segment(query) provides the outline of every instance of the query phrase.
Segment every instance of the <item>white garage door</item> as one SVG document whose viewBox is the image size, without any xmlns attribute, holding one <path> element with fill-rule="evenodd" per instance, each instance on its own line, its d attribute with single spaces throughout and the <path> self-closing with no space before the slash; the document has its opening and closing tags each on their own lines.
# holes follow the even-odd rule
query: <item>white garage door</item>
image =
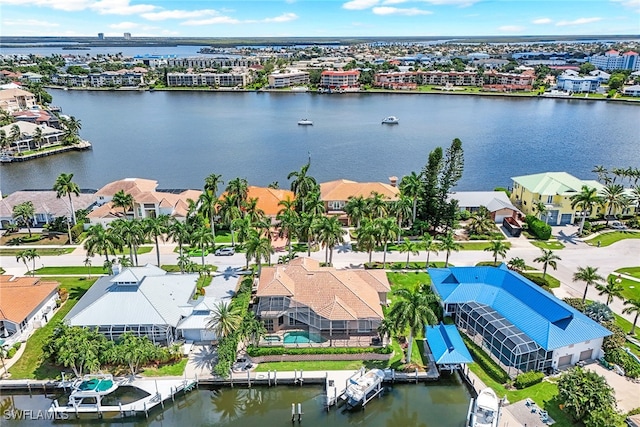
<svg viewBox="0 0 640 427">
<path fill-rule="evenodd" d="M 571 364 L 572 355 L 568 355 L 566 356 L 560 357 L 558 361 L 558 365 L 559 367 L 563 367 Z"/>
<path fill-rule="evenodd" d="M 496 215 L 495 220 L 496 223 L 501 224 L 502 224 L 504 218 L 508 216 L 509 215 Z"/>
<path fill-rule="evenodd" d="M 579 360 L 582 361 L 591 359 L 592 357 L 593 350 L 591 349 L 583 351 L 580 353 L 580 357 Z"/>
<path fill-rule="evenodd" d="M 201 330 L 201 341 L 214 341 L 216 338 L 215 334 L 213 331 L 204 329 L 205 330 Z"/>
</svg>

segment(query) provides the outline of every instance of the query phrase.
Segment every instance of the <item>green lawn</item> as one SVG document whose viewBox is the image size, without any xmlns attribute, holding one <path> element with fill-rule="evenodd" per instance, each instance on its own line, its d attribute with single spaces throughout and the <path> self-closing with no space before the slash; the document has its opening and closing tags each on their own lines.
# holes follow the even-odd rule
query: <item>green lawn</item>
<svg viewBox="0 0 640 427">
<path fill-rule="evenodd" d="M 430 276 L 426 272 L 422 271 L 422 272 L 417 271 L 415 272 L 387 272 L 387 277 L 391 285 L 392 290 L 400 288 L 415 289 L 416 286 L 420 284 L 431 284 Z"/>
<path fill-rule="evenodd" d="M 640 232 L 632 231 L 615 231 L 611 232 L 605 233 L 591 239 L 584 241 L 588 244 L 592 246 L 597 246 L 600 241 L 600 247 L 605 247 L 617 242 L 621 240 L 633 238 L 640 238 Z"/>
<path fill-rule="evenodd" d="M 137 251 L 138 255 L 140 255 L 148 253 L 152 251 L 153 250 L 153 246 L 140 246 Z M 121 251 L 116 251 L 116 255 L 129 255 L 130 251 L 129 248 L 123 248 L 123 250 Z"/>
<path fill-rule="evenodd" d="M 627 268 L 622 268 L 615 271 L 617 272 L 631 276 L 635 277 L 639 279 L 640 279 L 640 267 L 625 267 Z"/>
<path fill-rule="evenodd" d="M 612 277 L 619 281 L 618 283 L 624 287 L 622 294 L 625 300 L 636 299 L 640 300 L 640 281 L 636 281 L 624 278 L 617 279 L 617 274 L 610 274 L 607 279 Z"/>
<path fill-rule="evenodd" d="M 556 240 L 543 241 L 541 240 L 531 240 L 530 242 L 532 245 L 542 249 L 555 250 L 564 249 L 565 247 L 562 243 Z"/>
<path fill-rule="evenodd" d="M 155 368 L 148 367 L 143 369 L 141 373 L 142 377 L 149 377 L 172 376 L 182 376 L 188 361 L 188 358 L 182 358 L 181 360 L 173 364 L 168 364 Z"/>
<path fill-rule="evenodd" d="M 406 261 L 402 262 L 387 262 L 386 268 L 393 270 L 402 270 L 406 269 L 413 270 L 426 270 L 426 262 L 418 261 L 416 262 L 410 261 L 408 267 Z M 366 268 L 373 269 L 382 269 L 384 264 L 380 261 L 372 261 L 372 264 L 366 263 Z M 436 268 L 440 268 L 444 267 L 445 263 L 440 261 L 429 261 L 429 267 Z M 448 266 L 452 266 L 451 262 Z"/>
<path fill-rule="evenodd" d="M 547 272 L 546 277 L 545 275 L 545 280 L 549 288 L 556 288 L 560 287 L 560 283 L 561 284 L 559 280 L 552 276 Z M 526 275 L 534 276 L 542 278 L 543 274 L 542 272 L 526 272 Z"/>
<path fill-rule="evenodd" d="M 491 246 L 491 242 L 485 242 L 472 241 L 468 242 L 458 242 L 461 246 L 461 250 L 479 250 L 477 251 L 483 250 Z M 505 242 L 507 249 L 511 249 L 511 245 L 509 242 Z"/>
<path fill-rule="evenodd" d="M 55 256 L 67 254 L 72 253 L 75 248 L 69 247 L 67 248 L 40 248 L 36 249 L 38 255 L 43 256 Z M 15 256 L 24 249 L 0 249 L 0 256 Z"/>
<path fill-rule="evenodd" d="M 62 307 L 59 308 L 49 323 L 36 331 L 27 341 L 24 353 L 17 363 L 9 369 L 13 379 L 42 379 L 57 378 L 60 374 L 60 369 L 48 363 L 44 360 L 43 347 L 52 332 L 57 321 L 61 321 L 95 281 L 96 279 L 88 279 L 81 277 L 53 277 L 48 280 L 54 280 L 60 282 L 60 289 L 66 289 L 69 293 L 69 297 Z"/>
<path fill-rule="evenodd" d="M 107 274 L 107 271 L 101 266 L 93 266 L 89 267 L 83 266 L 52 266 L 50 267 L 43 267 L 35 270 L 36 275 L 96 275 Z"/>
<path fill-rule="evenodd" d="M 616 325 L 622 328 L 625 332 L 629 333 L 632 327 L 632 323 L 621 316 L 615 313 L 614 313 Z M 640 322 L 639 320 L 639 324 L 636 325 L 636 328 L 634 336 L 636 339 L 640 339 Z"/>
</svg>

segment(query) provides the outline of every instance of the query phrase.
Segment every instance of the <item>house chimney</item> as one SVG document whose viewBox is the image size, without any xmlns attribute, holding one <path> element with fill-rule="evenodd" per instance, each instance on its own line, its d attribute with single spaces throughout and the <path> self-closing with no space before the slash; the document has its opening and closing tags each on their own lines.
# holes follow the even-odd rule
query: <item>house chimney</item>
<svg viewBox="0 0 640 427">
<path fill-rule="evenodd" d="M 392 187 L 396 187 L 397 185 L 398 178 L 396 176 L 392 176 L 388 178 L 390 179 L 389 180 L 390 184 Z"/>
</svg>

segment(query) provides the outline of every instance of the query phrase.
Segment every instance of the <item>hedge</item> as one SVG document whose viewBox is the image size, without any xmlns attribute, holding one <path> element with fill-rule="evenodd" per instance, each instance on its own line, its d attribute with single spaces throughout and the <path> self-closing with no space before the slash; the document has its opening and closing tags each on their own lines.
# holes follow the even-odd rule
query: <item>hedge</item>
<svg viewBox="0 0 640 427">
<path fill-rule="evenodd" d="M 547 281 L 540 276 L 529 274 L 525 272 L 523 272 L 519 273 L 523 276 L 548 292 L 552 292 L 549 286 L 548 285 Z"/>
<path fill-rule="evenodd" d="M 506 371 L 496 364 L 484 350 L 466 336 L 462 334 L 462 337 L 475 362 L 479 364 L 486 373 L 493 379 L 501 384 L 506 383 L 510 378 Z"/>
<path fill-rule="evenodd" d="M 297 348 L 273 347 L 261 347 L 249 346 L 247 350 L 247 354 L 252 357 L 278 355 L 282 355 L 286 354 L 291 355 L 320 354 L 361 354 L 366 353 L 389 354 L 393 351 L 390 346 L 380 347 L 319 347 Z"/>
<path fill-rule="evenodd" d="M 630 378 L 636 378 L 640 377 L 640 364 L 630 355 L 624 350 L 619 348 L 606 352 L 605 356 L 605 360 L 610 363 L 618 365 L 624 370 L 626 376 Z"/>
<path fill-rule="evenodd" d="M 539 239 L 542 240 L 548 240 L 551 236 L 551 226 L 531 215 L 526 215 L 525 221 L 528 226 L 529 231 Z"/>
<path fill-rule="evenodd" d="M 518 375 L 515 379 L 514 384 L 517 389 L 522 389 L 540 383 L 544 377 L 544 373 L 537 371 L 529 371 Z"/>
</svg>

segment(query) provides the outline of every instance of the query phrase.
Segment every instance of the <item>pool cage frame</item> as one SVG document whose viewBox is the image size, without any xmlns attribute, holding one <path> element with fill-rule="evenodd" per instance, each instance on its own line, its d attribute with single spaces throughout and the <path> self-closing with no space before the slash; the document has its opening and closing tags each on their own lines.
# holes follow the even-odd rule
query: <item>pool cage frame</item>
<svg viewBox="0 0 640 427">
<path fill-rule="evenodd" d="M 173 327 L 169 325 L 162 325 L 150 324 L 140 325 L 115 325 L 95 326 L 100 334 L 104 335 L 108 340 L 117 341 L 124 333 L 129 332 L 138 337 L 146 336 L 151 341 L 155 344 L 165 344 L 169 347 L 175 340 Z"/>
<path fill-rule="evenodd" d="M 458 328 L 464 331 L 471 340 L 485 350 L 491 357 L 498 364 L 513 378 L 521 373 L 533 370 L 542 371 L 552 366 L 552 351 L 547 351 L 494 309 L 487 305 L 474 302 L 467 302 L 455 305 L 455 322 Z"/>
</svg>

